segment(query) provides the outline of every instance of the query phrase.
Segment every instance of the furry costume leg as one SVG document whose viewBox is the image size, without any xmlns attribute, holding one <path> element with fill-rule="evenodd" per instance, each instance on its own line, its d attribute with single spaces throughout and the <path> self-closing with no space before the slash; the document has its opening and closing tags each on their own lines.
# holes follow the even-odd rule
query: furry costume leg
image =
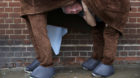
<svg viewBox="0 0 140 78">
<path fill-rule="evenodd" d="M 111 65 L 113 62 L 115 58 L 116 54 L 117 45 L 119 36 L 120 35 L 119 31 L 118 31 L 111 27 L 110 26 L 106 27 L 105 28 L 105 24 L 103 23 L 98 24 L 96 27 L 93 28 L 93 44 L 94 48 L 93 51 L 94 49 L 93 54 L 93 58 L 96 60 L 102 61 L 104 64 Z"/>
<path fill-rule="evenodd" d="M 120 35 L 119 31 L 118 31 L 113 28 L 109 26 L 107 27 L 105 27 L 104 32 L 104 49 L 102 62 L 105 64 L 109 65 L 113 65 L 112 64 L 114 61 L 115 60 L 117 47 L 118 39 Z"/>
<path fill-rule="evenodd" d="M 37 57 L 37 58 L 41 64 L 41 65 L 46 67 L 51 65 L 53 64 L 52 61 L 52 56 L 51 45 L 48 37 L 46 32 L 47 32 L 46 28 L 47 24 L 46 15 L 44 14 L 38 14 L 34 15 L 29 15 L 27 20 L 26 18 L 26 20 L 28 27 L 31 38 L 36 51 Z"/>
<path fill-rule="evenodd" d="M 92 58 L 89 59 L 82 64 L 83 68 L 87 70 L 94 70 L 96 67 L 101 61 L 103 57 L 104 42 L 103 34 L 105 25 L 103 22 L 99 22 L 96 24 L 98 25 L 92 28 L 93 42 L 93 47 L 94 45 L 93 49 L 93 53 Z"/>
<path fill-rule="evenodd" d="M 109 26 L 105 26 L 104 24 L 101 26 L 100 26 L 102 29 L 102 32 L 100 34 L 100 35 L 94 34 L 95 38 L 94 39 L 94 45 L 95 43 L 94 48 L 94 52 L 95 50 L 93 57 L 93 59 L 96 59 L 100 61 L 100 64 L 97 65 L 95 69 L 94 68 L 92 72 L 93 76 L 97 77 L 96 76 L 106 77 L 110 76 L 114 74 L 114 69 L 112 65 L 112 63 L 113 63 L 115 59 L 117 46 L 118 40 L 120 33 L 116 30 L 113 28 Z M 101 30 L 101 29 L 99 29 L 98 30 L 98 31 Z M 93 32 L 97 32 L 97 31 L 97 30 L 95 31 Z M 100 36 L 101 34 L 103 36 Z M 102 27 L 103 26 L 105 27 Z"/>
<path fill-rule="evenodd" d="M 96 60 L 97 60 L 101 61 L 103 57 L 104 41 L 103 35 L 105 24 L 103 22 L 99 22 L 99 24 L 98 22 L 96 27 L 93 27 L 92 36 L 93 34 L 93 53 L 92 57 Z"/>
</svg>

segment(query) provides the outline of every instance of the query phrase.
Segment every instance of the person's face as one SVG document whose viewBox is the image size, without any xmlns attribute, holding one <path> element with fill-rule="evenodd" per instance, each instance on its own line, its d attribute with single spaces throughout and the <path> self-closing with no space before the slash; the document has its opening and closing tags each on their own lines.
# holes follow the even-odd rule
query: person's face
<svg viewBox="0 0 140 78">
<path fill-rule="evenodd" d="M 76 3 L 63 7 L 63 12 L 66 14 L 78 14 L 81 10 L 82 12 L 82 5 L 80 3 L 76 2 Z"/>
</svg>

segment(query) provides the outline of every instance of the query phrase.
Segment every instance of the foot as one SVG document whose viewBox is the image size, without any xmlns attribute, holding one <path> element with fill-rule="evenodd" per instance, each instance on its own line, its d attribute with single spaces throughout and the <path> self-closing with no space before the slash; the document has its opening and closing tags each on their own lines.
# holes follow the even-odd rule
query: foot
<svg viewBox="0 0 140 78">
<path fill-rule="evenodd" d="M 36 58 L 32 63 L 25 68 L 25 71 L 27 71 L 31 72 L 41 64 L 39 62 Z"/>
<path fill-rule="evenodd" d="M 96 68 L 96 66 L 101 62 L 99 61 L 98 61 L 92 58 L 89 59 L 82 64 L 83 69 L 86 70 L 94 70 L 92 69 Z"/>
<path fill-rule="evenodd" d="M 108 65 L 101 63 L 92 71 L 92 75 L 94 75 L 94 74 L 102 77 L 106 77 L 110 76 L 114 74 L 114 69 L 112 65 Z"/>
<path fill-rule="evenodd" d="M 52 67 L 47 67 L 39 66 L 31 73 L 31 77 L 36 78 L 52 78 L 53 77 L 55 73 L 55 69 Z"/>
</svg>

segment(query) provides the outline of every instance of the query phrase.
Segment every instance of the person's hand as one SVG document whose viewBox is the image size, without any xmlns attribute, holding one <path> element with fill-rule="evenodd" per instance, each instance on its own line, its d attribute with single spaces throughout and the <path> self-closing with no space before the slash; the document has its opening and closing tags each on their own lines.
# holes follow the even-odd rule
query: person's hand
<svg viewBox="0 0 140 78">
<path fill-rule="evenodd" d="M 63 7 L 62 9 L 65 14 L 78 14 L 81 10 L 82 12 L 82 5 L 80 3 L 76 2 L 76 3 Z"/>
</svg>

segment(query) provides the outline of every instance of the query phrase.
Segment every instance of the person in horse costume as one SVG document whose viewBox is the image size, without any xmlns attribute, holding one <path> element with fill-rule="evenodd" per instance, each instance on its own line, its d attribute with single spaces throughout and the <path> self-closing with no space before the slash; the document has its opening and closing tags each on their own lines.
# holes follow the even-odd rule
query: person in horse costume
<svg viewBox="0 0 140 78">
<path fill-rule="evenodd" d="M 115 58 L 117 46 L 119 36 L 123 35 L 123 29 L 127 21 L 130 9 L 130 1 L 128 0 L 21 0 L 21 17 L 23 17 L 26 21 L 27 25 L 31 38 L 33 44 L 37 55 L 37 60 L 41 63 L 38 67 L 34 69 L 31 75 L 34 78 L 52 78 L 54 74 L 55 71 L 53 66 L 52 53 L 51 44 L 47 34 L 46 26 L 50 23 L 50 24 L 59 26 L 63 26 L 68 27 L 66 26 L 71 25 L 71 27 L 76 26 L 72 24 L 76 24 L 80 26 L 78 29 L 82 28 L 83 25 L 90 26 L 92 26 L 93 44 L 94 47 L 92 56 L 86 61 L 82 64 L 83 69 L 91 70 L 94 78 L 99 77 L 106 77 L 111 76 L 114 72 L 113 66 L 112 65 Z M 65 15 L 70 15 L 78 15 L 73 18 L 69 17 L 65 17 Z M 53 11 L 60 8 L 62 12 L 51 12 Z M 72 19 L 75 21 L 67 20 L 69 21 L 63 19 Z M 61 13 L 60 15 L 58 14 Z"/>
</svg>

